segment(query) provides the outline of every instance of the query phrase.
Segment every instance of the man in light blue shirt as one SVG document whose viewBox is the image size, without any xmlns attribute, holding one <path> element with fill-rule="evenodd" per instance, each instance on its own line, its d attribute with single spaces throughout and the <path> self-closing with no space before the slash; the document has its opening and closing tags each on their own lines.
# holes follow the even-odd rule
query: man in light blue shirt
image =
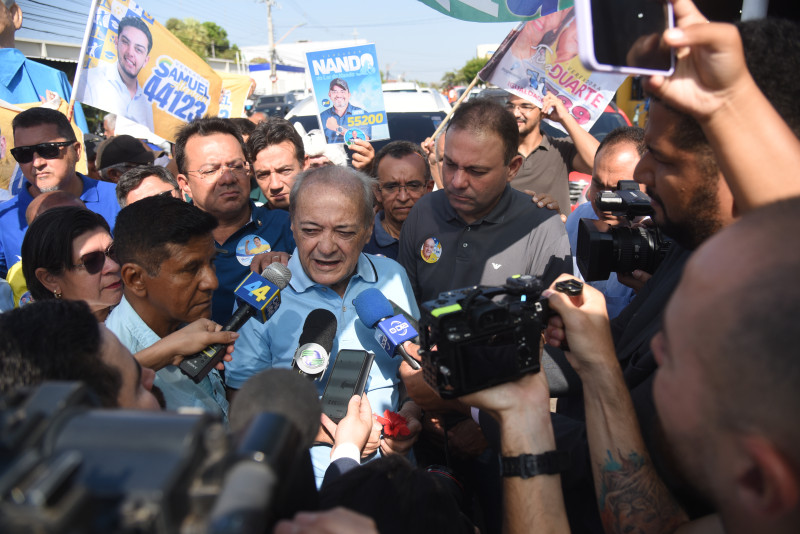
<svg viewBox="0 0 800 534">
<path fill-rule="evenodd" d="M 124 286 L 122 301 L 107 318 L 106 325 L 132 353 L 140 352 L 190 322 L 211 316 L 211 297 L 218 284 L 213 263 L 216 253 L 212 231 L 218 226 L 215 217 L 175 197 L 152 196 L 131 204 L 121 211 L 117 220 L 115 246 Z M 195 407 L 227 419 L 228 405 L 223 384 L 217 371 L 213 370 L 197 385 L 175 365 L 166 365 L 157 370 L 154 384 L 164 393 L 167 409 L 173 410 L 183 407 Z"/>
<path fill-rule="evenodd" d="M 579 205 L 567 219 L 566 227 L 573 259 L 576 276 L 582 279 L 577 264 L 577 238 L 580 218 L 599 219 L 612 226 L 629 224 L 625 218 L 600 211 L 594 203 L 598 192 L 615 190 L 619 180 L 633 180 L 633 173 L 645 149 L 643 129 L 635 127 L 620 127 L 609 133 L 600 144 L 596 152 L 592 174 L 592 182 L 586 193 L 589 202 Z M 634 289 L 618 281 L 617 273 L 612 272 L 607 280 L 588 282 L 604 294 L 609 318 L 614 318 L 628 305 L 635 295 Z"/>
<path fill-rule="evenodd" d="M 290 367 L 306 317 L 314 309 L 322 308 L 332 312 L 337 320 L 337 329 L 330 362 L 323 378 L 317 385 L 319 393 L 323 393 L 339 350 L 352 349 L 372 351 L 376 356 L 366 386 L 366 393 L 374 413 L 382 415 L 385 410 L 397 411 L 399 404 L 399 357 L 391 357 L 382 350 L 375 337 L 375 331 L 359 321 L 352 300 L 367 288 L 377 288 L 388 298 L 417 318 L 419 313 L 408 278 L 403 268 L 393 260 L 360 253 L 372 232 L 372 179 L 352 169 L 334 166 L 327 166 L 299 174 L 290 195 L 290 207 L 292 228 L 297 246 L 288 266 L 293 275 L 290 283 L 281 293 L 281 306 L 264 325 L 252 319 L 240 330 L 232 361 L 226 367 L 226 385 L 237 390 L 252 375 L 271 367 Z M 315 472 L 319 484 L 329 463 L 330 447 L 318 446 L 311 449 Z"/>
</svg>

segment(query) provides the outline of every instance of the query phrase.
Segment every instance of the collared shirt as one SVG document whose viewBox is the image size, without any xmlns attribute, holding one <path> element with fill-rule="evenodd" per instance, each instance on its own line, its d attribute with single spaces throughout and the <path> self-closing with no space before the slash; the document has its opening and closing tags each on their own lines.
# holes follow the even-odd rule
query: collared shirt
<svg viewBox="0 0 800 534">
<path fill-rule="evenodd" d="M 612 272 L 607 280 L 587 282 L 604 294 L 609 318 L 613 320 L 631 301 L 635 295 L 633 289 L 618 282 L 617 273 Z M 584 218 L 598 220 L 590 202 L 585 202 L 577 207 L 568 218 L 566 224 L 566 229 L 573 254 L 574 266 L 574 275 L 583 281 L 583 278 L 577 265 L 577 242 L 580 219 Z"/>
<path fill-rule="evenodd" d="M 46 91 L 51 90 L 68 102 L 71 96 L 72 88 L 65 73 L 51 67 L 26 58 L 19 50 L 12 48 L 1 48 L 0 53 L 0 99 L 13 104 L 31 103 L 42 102 L 46 97 Z M 77 102 L 74 108 L 74 121 L 83 132 L 89 132 L 82 108 Z"/>
<path fill-rule="evenodd" d="M 33 199 L 26 182 L 26 186 L 21 189 L 18 195 L 7 201 L 0 204 L 0 277 L 5 277 L 9 268 L 21 259 L 21 245 L 28 226 L 25 216 L 26 209 Z M 80 197 L 88 209 L 103 216 L 108 223 L 113 233 L 116 217 L 120 209 L 116 196 L 116 184 L 98 181 L 76 172 L 83 184 L 83 191 Z"/>
<path fill-rule="evenodd" d="M 347 118 L 359 115 L 364 115 L 366 111 L 349 103 L 343 115 L 338 115 L 333 107 L 328 108 L 320 114 L 321 123 L 328 143 L 345 143 L 344 135 L 338 130 L 333 130 L 328 128 L 326 124 L 329 118 L 334 118 L 339 126 L 345 130 L 352 129 L 356 129 L 361 131 L 370 139 L 372 138 L 371 125 L 360 125 L 356 127 L 348 126 L 347 122 Z"/>
<path fill-rule="evenodd" d="M 137 81 L 135 94 L 132 98 L 129 91 L 119 72 L 117 62 L 105 62 L 87 71 L 85 84 L 80 85 L 85 87 L 82 101 L 90 105 L 125 117 L 147 127 L 150 131 L 154 131 L 152 104 Z"/>
<path fill-rule="evenodd" d="M 388 233 L 383 226 L 382 222 L 385 218 L 385 212 L 382 210 L 375 215 L 372 235 L 369 241 L 364 247 L 363 252 L 376 255 L 381 255 L 396 260 L 399 252 L 399 240 Z"/>
<path fill-rule="evenodd" d="M 323 393 L 335 361 L 335 355 L 342 349 L 365 350 L 375 353 L 375 358 L 365 390 L 373 413 L 382 414 L 386 410 L 397 411 L 399 402 L 398 371 L 401 360 L 399 356 L 389 357 L 377 342 L 374 329 L 368 328 L 359 319 L 351 301 L 367 288 L 377 288 L 390 300 L 416 318 L 420 315 L 407 277 L 401 266 L 391 259 L 360 253 L 356 269 L 342 298 L 333 290 L 311 280 L 305 272 L 295 251 L 289 263 L 292 276 L 290 283 L 281 293 L 281 305 L 273 316 L 263 324 L 252 318 L 239 331 L 240 337 L 236 340 L 233 361 L 226 364 L 226 384 L 232 388 L 240 388 L 249 377 L 271 367 L 290 368 L 307 315 L 313 310 L 319 308 L 331 311 L 337 319 L 337 328 L 330 361 L 322 380 L 316 383 L 319 394 Z M 314 447 L 311 453 L 318 486 L 330 461 L 330 447 Z"/>
<path fill-rule="evenodd" d="M 405 267 L 419 303 L 433 299 L 443 291 L 478 285 L 500 286 L 504 284 L 508 277 L 517 274 L 529 274 L 541 277 L 547 286 L 560 274 L 572 272 L 572 262 L 566 232 L 558 214 L 533 204 L 528 196 L 507 186 L 494 209 L 483 218 L 470 224 L 463 221 L 452 207 L 443 190 L 423 196 L 413 207 L 404 223 L 400 239 L 399 263 Z M 427 261 L 422 255 L 424 243 L 433 238 L 438 246 Z"/>
<path fill-rule="evenodd" d="M 216 272 L 220 287 L 212 295 L 212 319 L 223 325 L 231 316 L 235 308 L 234 290 L 249 272 L 253 254 L 247 254 L 246 248 L 254 248 L 254 237 L 261 239 L 261 246 L 268 246 L 271 251 L 291 252 L 296 245 L 291 231 L 288 212 L 281 210 L 269 210 L 266 206 L 258 207 L 250 201 L 251 217 L 249 222 L 231 236 L 222 244 L 217 243 L 217 254 L 215 260 Z"/>
<path fill-rule="evenodd" d="M 163 392 L 166 402 L 166 409 L 173 410 L 184 407 L 195 407 L 219 416 L 227 421 L 228 407 L 224 386 L 217 370 L 214 369 L 198 384 L 182 373 L 177 366 L 169 365 L 156 372 L 154 383 Z M 162 339 L 143 321 L 124 296 L 119 304 L 115 307 L 106 319 L 105 324 L 119 339 L 122 344 L 134 354 L 151 346 Z"/>
<path fill-rule="evenodd" d="M 569 193 L 569 173 L 573 170 L 572 163 L 577 151 L 573 142 L 570 138 L 552 138 L 544 134 L 540 145 L 526 157 L 524 157 L 522 166 L 511 183 L 512 187 L 518 190 L 532 190 L 538 193 L 547 194 L 554 198 L 558 203 L 562 213 L 568 216 L 571 212 Z"/>
</svg>

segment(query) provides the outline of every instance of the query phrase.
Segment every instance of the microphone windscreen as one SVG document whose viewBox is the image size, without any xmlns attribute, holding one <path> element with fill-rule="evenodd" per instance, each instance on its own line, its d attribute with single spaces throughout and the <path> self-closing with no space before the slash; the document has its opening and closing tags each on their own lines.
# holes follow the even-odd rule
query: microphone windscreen
<svg viewBox="0 0 800 534">
<path fill-rule="evenodd" d="M 382 294 L 380 290 L 373 288 L 368 288 L 360 293 L 353 301 L 356 312 L 362 322 L 369 328 L 374 328 L 376 324 L 385 318 L 393 316 L 393 310 L 391 305 L 387 298 Z"/>
<path fill-rule="evenodd" d="M 254 375 L 243 384 L 234 398 L 229 413 L 230 428 L 236 434 L 245 429 L 256 415 L 263 412 L 279 414 L 286 418 L 302 433 L 305 446 L 310 447 L 313 443 L 320 425 L 321 407 L 317 390 L 314 383 L 292 370 L 272 368 Z"/>
<path fill-rule="evenodd" d="M 262 277 L 264 278 L 282 290 L 287 286 L 292 277 L 291 272 L 286 266 L 278 262 L 274 262 L 267 267 L 266 267 L 262 273 Z"/>
<path fill-rule="evenodd" d="M 337 321 L 335 315 L 330 311 L 323 309 L 315 309 L 310 312 L 305 321 L 298 343 L 300 347 L 308 343 L 315 343 L 323 347 L 329 355 L 331 352 L 337 328 Z"/>
</svg>

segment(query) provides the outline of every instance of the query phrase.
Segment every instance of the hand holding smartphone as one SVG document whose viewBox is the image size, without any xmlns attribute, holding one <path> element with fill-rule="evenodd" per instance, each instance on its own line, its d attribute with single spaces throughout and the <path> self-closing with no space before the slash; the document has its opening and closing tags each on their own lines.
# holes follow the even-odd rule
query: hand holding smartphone
<svg viewBox="0 0 800 534">
<path fill-rule="evenodd" d="M 674 51 L 662 42 L 661 37 L 666 29 L 674 27 L 674 18 L 672 4 L 665 0 L 574 0 L 578 34 L 579 56 L 583 64 L 590 70 L 602 72 L 613 72 L 634 75 L 672 74 L 675 62 Z"/>
</svg>

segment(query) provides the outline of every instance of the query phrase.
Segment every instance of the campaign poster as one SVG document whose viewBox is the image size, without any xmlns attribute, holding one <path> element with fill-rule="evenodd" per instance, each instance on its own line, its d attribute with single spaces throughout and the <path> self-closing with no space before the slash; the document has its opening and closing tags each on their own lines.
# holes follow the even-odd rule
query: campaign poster
<svg viewBox="0 0 800 534">
<path fill-rule="evenodd" d="M 48 90 L 46 94 L 47 101 L 18 104 L 11 104 L 0 99 L 0 189 L 8 190 L 13 195 L 17 194 L 24 182 L 24 178 L 18 164 L 10 152 L 14 146 L 14 138 L 11 125 L 15 116 L 26 109 L 40 106 L 58 110 L 66 115 L 68 107 L 68 102 L 64 100 L 57 94 Z M 87 173 L 86 151 L 82 149 L 80 158 L 76 165 L 76 170 L 81 173 Z M 73 117 L 70 122 L 77 140 L 83 144 L 83 134 Z"/>
<path fill-rule="evenodd" d="M 557 96 L 580 125 L 588 131 L 603 112 L 627 75 L 593 72 L 586 69 L 578 58 L 577 28 L 575 23 L 574 8 L 569 8 L 522 24 L 511 32 L 479 74 L 480 78 L 541 107 L 544 95 L 549 93 Z M 559 123 L 550 123 L 563 130 Z"/>
<path fill-rule="evenodd" d="M 355 139 L 376 140 L 389 138 L 389 131 L 383 98 L 378 61 L 374 44 L 305 53 L 321 125 L 328 144 L 351 144 Z"/>
<path fill-rule="evenodd" d="M 246 75 L 233 74 L 229 73 L 219 73 L 222 80 L 222 88 L 220 98 L 218 116 L 224 118 L 236 118 L 243 117 L 246 101 L 255 89 L 256 83 L 253 79 Z"/>
<path fill-rule="evenodd" d="M 100 0 L 93 18 L 84 58 L 76 85 L 75 100 L 127 118 L 144 126 L 162 138 L 174 141 L 178 129 L 184 124 L 202 116 L 217 114 L 222 83 L 220 78 L 205 61 L 180 42 L 177 38 L 132 0 Z"/>
<path fill-rule="evenodd" d="M 555 12 L 573 6 L 575 0 L 423 0 L 418 0 L 422 3 L 448 16 L 462 20 L 478 22 L 514 22 L 522 20 L 529 20 Z"/>
</svg>

